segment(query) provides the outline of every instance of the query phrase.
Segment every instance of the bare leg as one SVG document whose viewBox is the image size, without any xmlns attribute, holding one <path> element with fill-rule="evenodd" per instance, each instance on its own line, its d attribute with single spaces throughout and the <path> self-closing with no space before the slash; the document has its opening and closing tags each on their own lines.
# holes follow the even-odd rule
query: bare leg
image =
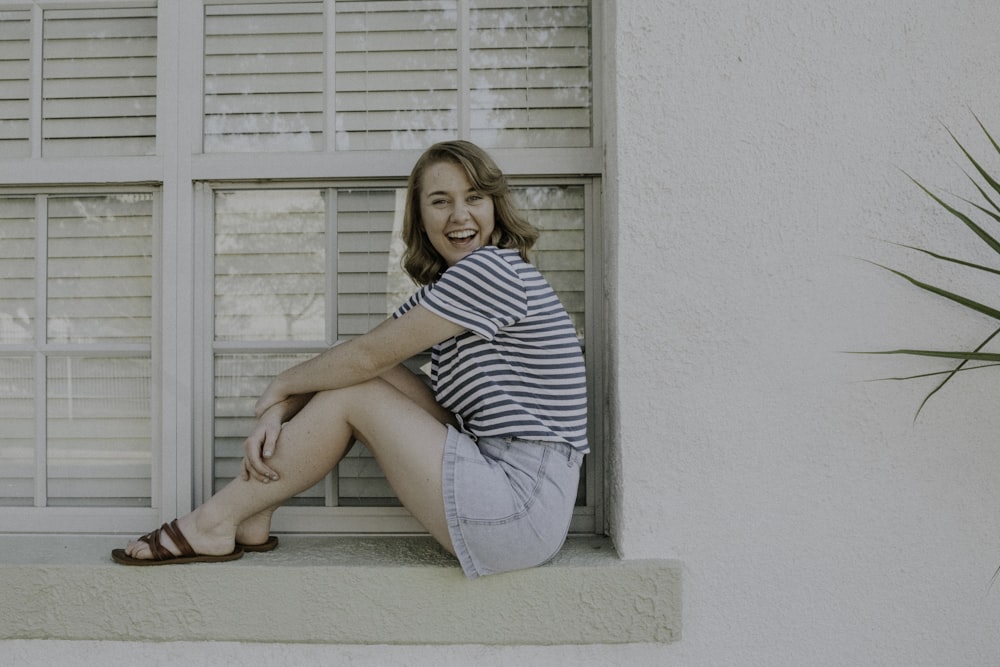
<svg viewBox="0 0 1000 667">
<path fill-rule="evenodd" d="M 403 504 L 446 549 L 453 551 L 444 514 L 441 472 L 446 426 L 390 383 L 379 378 L 352 387 L 319 393 L 283 428 L 269 465 L 280 473 L 279 479 L 268 483 L 236 478 L 199 508 L 179 519 L 179 527 L 196 552 L 204 554 L 225 554 L 232 550 L 241 524 L 248 533 L 251 524 L 260 528 L 260 515 L 269 519 L 269 512 L 289 498 L 314 485 L 344 457 L 353 436 L 367 444 Z M 125 550 L 136 559 L 151 557 L 148 544 L 133 540 Z"/>
</svg>

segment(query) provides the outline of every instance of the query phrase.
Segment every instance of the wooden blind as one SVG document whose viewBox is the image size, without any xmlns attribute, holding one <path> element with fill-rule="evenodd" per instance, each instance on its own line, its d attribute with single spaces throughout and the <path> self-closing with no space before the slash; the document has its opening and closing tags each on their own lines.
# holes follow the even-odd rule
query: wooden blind
<svg viewBox="0 0 1000 667">
<path fill-rule="evenodd" d="M 317 341 L 321 343 L 326 340 L 326 206 L 322 189 L 218 192 L 216 198 L 215 243 L 215 340 Z"/>
<path fill-rule="evenodd" d="M 149 343 L 152 332 L 152 194 L 84 197 L 51 197 L 48 204 L 47 321 L 48 341 L 55 342 L 92 343 Z"/>
<path fill-rule="evenodd" d="M 150 358 L 118 358 L 75 356 L 52 356 L 47 362 L 47 506 L 151 506 L 151 457 L 152 443 L 151 394 L 151 362 Z"/>
<path fill-rule="evenodd" d="M 27 10 L 0 12 L 0 158 L 13 158 L 26 157 L 31 154 L 30 133 L 31 98 L 31 12 Z"/>
<path fill-rule="evenodd" d="M 0 292 L 0 343 L 11 344 L 31 342 L 34 338 L 35 308 L 35 261 L 37 225 L 35 219 L 35 201 L 33 197 L 0 197 L 0 280 L 4 288 Z"/>
<path fill-rule="evenodd" d="M 150 7 L 45 10 L 44 14 L 42 80 L 43 156 L 152 155 L 156 148 L 156 8 Z"/>
<path fill-rule="evenodd" d="M 459 35 L 457 4 L 454 0 L 420 1 L 409 2 L 337 2 L 336 7 L 336 145 L 338 150 L 422 148 L 438 140 L 455 138 L 459 132 L 458 99 Z"/>
<path fill-rule="evenodd" d="M 592 144 L 590 15 L 588 0 L 565 0 L 544 5 L 526 0 L 474 0 L 470 15 L 470 87 L 471 91 L 470 140 L 486 147 L 584 147 Z"/>
<path fill-rule="evenodd" d="M 418 149 L 440 140 L 464 136 L 488 148 L 531 147 L 588 147 L 592 145 L 592 73 L 590 0 L 562 0 L 541 5 L 523 0 L 438 0 L 384 1 L 341 0 L 335 3 L 308 2 L 215 4 L 206 6 L 204 142 L 206 151 L 286 151 Z"/>
<path fill-rule="evenodd" d="M 204 85 L 204 148 L 205 152 L 228 151 L 309 151 L 323 149 L 325 90 L 324 18 L 322 2 L 283 2 L 285 3 L 207 5 L 205 26 Z"/>
</svg>

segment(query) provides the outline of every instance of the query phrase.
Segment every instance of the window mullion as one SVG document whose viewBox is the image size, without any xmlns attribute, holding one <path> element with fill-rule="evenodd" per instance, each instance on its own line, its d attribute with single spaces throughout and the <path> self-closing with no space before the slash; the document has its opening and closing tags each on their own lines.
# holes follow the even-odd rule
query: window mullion
<svg viewBox="0 0 1000 667">
<path fill-rule="evenodd" d="M 34 503 L 36 507 L 46 507 L 48 493 L 47 484 L 47 441 L 48 437 L 47 420 L 48 407 L 47 398 L 47 361 L 45 349 L 47 338 L 47 260 L 48 256 L 46 198 L 41 195 L 35 197 L 36 242 L 35 283 L 35 374 L 34 378 L 35 394 L 35 480 Z"/>
<path fill-rule="evenodd" d="M 339 287 L 338 224 L 337 217 L 338 205 L 337 190 L 329 187 L 326 191 L 326 234 L 327 272 L 326 277 L 327 345 L 331 345 L 337 341 L 339 336 Z M 340 489 L 339 481 L 340 477 L 338 464 L 324 479 L 324 502 L 327 507 L 339 506 Z"/>
<path fill-rule="evenodd" d="M 325 25 L 325 90 L 323 144 L 327 152 L 336 152 L 336 115 L 337 111 L 336 102 L 336 19 L 335 0 L 328 0 L 324 3 Z"/>
<path fill-rule="evenodd" d="M 459 14 L 458 27 L 459 36 L 458 57 L 458 134 L 459 138 L 468 139 L 471 133 L 471 97 L 470 74 L 470 33 L 471 29 L 469 0 L 458 0 L 458 10 Z"/>
</svg>

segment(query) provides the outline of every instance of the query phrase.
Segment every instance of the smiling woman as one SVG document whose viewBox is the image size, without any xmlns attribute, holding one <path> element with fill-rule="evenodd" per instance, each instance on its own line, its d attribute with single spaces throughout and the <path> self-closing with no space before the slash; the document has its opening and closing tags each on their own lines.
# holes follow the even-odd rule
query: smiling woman
<svg viewBox="0 0 1000 667">
<path fill-rule="evenodd" d="M 434 145 L 418 160 L 409 180 L 404 224 L 409 274 L 423 286 L 388 319 L 364 335 L 334 347 L 277 375 L 255 404 L 257 423 L 244 443 L 243 473 L 193 512 L 113 551 L 115 561 L 131 566 L 239 559 L 245 550 L 269 550 L 271 517 L 276 507 L 316 484 L 343 459 L 356 439 L 370 448 L 399 500 L 445 549 L 456 556 L 468 578 L 540 565 L 559 551 L 570 527 L 584 453 L 588 453 L 586 372 L 575 327 L 549 283 L 525 259 L 538 233 L 513 211 L 506 179 L 486 153 L 467 141 L 453 141 Z M 432 387 L 427 386 L 402 363 L 431 347 Z"/>
</svg>

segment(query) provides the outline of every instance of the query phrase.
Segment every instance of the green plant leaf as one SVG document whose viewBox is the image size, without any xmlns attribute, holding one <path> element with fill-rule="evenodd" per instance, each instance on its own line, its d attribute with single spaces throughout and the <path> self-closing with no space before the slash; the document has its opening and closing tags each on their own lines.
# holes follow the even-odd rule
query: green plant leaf
<svg viewBox="0 0 1000 667">
<path fill-rule="evenodd" d="M 997 193 L 1000 193 L 1000 184 L 974 159 L 970 153 L 946 126 L 945 129 L 959 148 L 981 176 Z M 973 114 L 977 122 L 997 152 L 1000 153 L 1000 148 L 980 120 Z"/>
<path fill-rule="evenodd" d="M 994 319 L 1000 320 L 1000 310 L 991 307 L 951 292 L 917 280 L 904 273 L 874 262 L 869 262 L 876 266 L 895 274 L 903 278 L 912 284 L 920 288 L 943 297 Z"/>
<path fill-rule="evenodd" d="M 965 214 L 951 206 L 918 181 L 907 174 L 908 177 L 922 190 L 936 202 L 954 216 L 960 220 L 997 253 L 1000 254 L 1000 242 L 995 239 Z"/>
<path fill-rule="evenodd" d="M 1000 366 L 1000 363 L 991 363 L 959 368 L 947 370 L 930 372 L 907 376 L 902 376 L 878 378 L 871 380 L 866 380 L 866 382 L 899 381 L 905 381 L 950 374 L 960 372 L 964 372 L 995 367 Z M 892 354 L 891 350 L 886 352 L 876 352 L 876 354 Z"/>
<path fill-rule="evenodd" d="M 894 245 L 919 252 L 943 261 L 949 262 L 990 273 L 1000 276 L 1000 269 L 990 267 L 943 255 L 918 247 L 899 243 L 889 242 Z"/>
<path fill-rule="evenodd" d="M 905 355 L 964 360 L 967 361 L 983 361 L 1000 363 L 1000 353 L 986 353 L 975 351 L 956 351 L 913 349 L 896 349 L 890 350 L 857 352 L 857 354 L 882 355 Z M 937 373 L 925 374 L 930 375 L 942 373 L 946 371 L 942 371 Z M 923 377 L 923 375 L 912 377 Z"/>
</svg>

